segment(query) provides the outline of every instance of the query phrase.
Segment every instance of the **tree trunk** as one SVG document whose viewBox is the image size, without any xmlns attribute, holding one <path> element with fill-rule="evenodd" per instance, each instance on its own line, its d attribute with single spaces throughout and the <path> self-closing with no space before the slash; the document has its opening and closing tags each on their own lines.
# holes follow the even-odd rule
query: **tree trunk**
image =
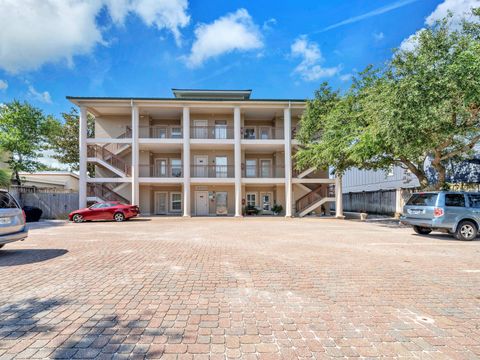
<svg viewBox="0 0 480 360">
<path fill-rule="evenodd" d="M 422 189 L 429 187 L 430 183 L 424 171 L 418 167 L 410 161 L 406 159 L 402 159 L 401 161 L 417 178 L 419 182 Z"/>
</svg>

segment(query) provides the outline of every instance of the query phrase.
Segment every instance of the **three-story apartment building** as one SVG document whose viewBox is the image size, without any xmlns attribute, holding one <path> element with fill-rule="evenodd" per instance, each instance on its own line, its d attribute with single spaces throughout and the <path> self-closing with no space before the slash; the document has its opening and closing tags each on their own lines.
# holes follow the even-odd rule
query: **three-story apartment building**
<svg viewBox="0 0 480 360">
<path fill-rule="evenodd" d="M 173 215 L 194 216 L 227 215 L 242 216 L 247 208 L 256 208 L 264 214 L 272 213 L 275 205 L 281 205 L 285 216 L 303 216 L 311 212 L 329 208 L 331 203 L 336 201 L 336 216 L 342 216 L 341 195 L 341 182 L 330 177 L 327 171 L 317 171 L 310 169 L 295 172 L 292 158 L 299 145 L 294 138 L 296 128 L 306 105 L 304 100 L 250 99 L 251 90 L 191 90 L 173 89 L 174 98 L 144 98 L 66 97 L 80 108 L 80 167 L 79 200 L 82 207 L 93 201 L 116 200 L 138 204 L 143 215 Z M 93 137 L 87 138 L 88 114 L 95 118 Z"/>
</svg>

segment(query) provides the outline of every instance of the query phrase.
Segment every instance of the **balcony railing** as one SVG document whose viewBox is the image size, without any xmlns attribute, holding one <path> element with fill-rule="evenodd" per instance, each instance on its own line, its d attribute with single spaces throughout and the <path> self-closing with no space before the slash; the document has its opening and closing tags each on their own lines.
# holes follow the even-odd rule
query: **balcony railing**
<svg viewBox="0 0 480 360">
<path fill-rule="evenodd" d="M 127 125 L 108 125 L 108 133 L 105 133 L 105 131 L 88 131 L 87 138 L 101 138 L 124 139 L 130 139 L 132 136 L 132 131 L 131 126 Z M 99 130 L 101 129 L 96 129 Z"/>
<path fill-rule="evenodd" d="M 284 139 L 284 129 L 279 127 L 259 126 L 243 126 L 242 131 L 241 138 L 249 140 L 263 140 L 280 139 Z"/>
<path fill-rule="evenodd" d="M 191 139 L 234 139 L 234 128 L 224 125 L 217 125 L 215 126 L 195 126 L 191 127 Z"/>
<path fill-rule="evenodd" d="M 191 177 L 196 178 L 234 178 L 234 166 L 230 165 L 191 165 Z"/>
<path fill-rule="evenodd" d="M 126 174 L 128 177 L 131 173 L 131 165 L 128 163 L 121 157 L 113 153 L 104 147 L 97 145 L 87 145 L 87 156 L 93 158 L 97 158 L 102 160 L 110 165 Z"/>
<path fill-rule="evenodd" d="M 168 178 L 183 178 L 183 165 L 171 165 L 157 164 L 155 165 L 139 165 L 139 176 L 142 177 Z"/>
<path fill-rule="evenodd" d="M 169 126 L 139 126 L 139 137 L 142 138 L 165 139 L 183 139 L 182 125 L 171 125 Z"/>
<path fill-rule="evenodd" d="M 285 177 L 285 168 L 282 166 L 278 166 L 260 167 L 252 165 L 248 165 L 244 167 L 242 176 L 246 178 L 281 178 Z"/>
</svg>

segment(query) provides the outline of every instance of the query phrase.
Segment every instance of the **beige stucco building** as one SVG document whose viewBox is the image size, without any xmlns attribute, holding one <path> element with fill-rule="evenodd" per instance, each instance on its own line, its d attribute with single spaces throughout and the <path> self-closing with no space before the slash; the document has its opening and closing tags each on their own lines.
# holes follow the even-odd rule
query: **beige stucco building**
<svg viewBox="0 0 480 360">
<path fill-rule="evenodd" d="M 44 188 L 65 190 L 69 190 L 74 192 L 79 190 L 79 176 L 75 173 L 64 171 L 45 171 L 43 172 L 28 173 L 26 172 L 20 172 L 19 175 L 22 181 L 22 186 L 33 186 L 39 188 Z"/>
<path fill-rule="evenodd" d="M 342 216 L 341 193 L 338 180 L 329 177 L 328 171 L 295 171 L 292 158 L 299 144 L 293 139 L 297 125 L 305 108 L 305 100 L 251 99 L 251 90 L 185 90 L 173 89 L 174 98 L 122 98 L 66 97 L 80 108 L 80 182 L 79 186 L 80 206 L 98 200 L 118 200 L 138 204 L 142 214 L 198 216 L 219 215 L 243 216 L 246 209 L 256 208 L 263 214 L 272 214 L 276 205 L 281 205 L 285 216 L 302 216 L 326 206 L 337 198 L 336 215 Z M 86 124 L 87 112 L 95 117 L 95 138 L 87 138 Z M 95 163 L 95 175 L 87 174 L 87 163 Z"/>
</svg>

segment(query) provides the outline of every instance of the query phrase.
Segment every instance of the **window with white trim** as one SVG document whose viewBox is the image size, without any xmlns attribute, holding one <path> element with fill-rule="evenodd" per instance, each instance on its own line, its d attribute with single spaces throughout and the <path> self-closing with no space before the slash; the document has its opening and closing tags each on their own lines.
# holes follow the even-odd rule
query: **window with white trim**
<svg viewBox="0 0 480 360">
<path fill-rule="evenodd" d="M 171 211 L 174 212 L 178 212 L 182 210 L 182 193 L 180 192 L 172 192 L 171 195 Z"/>
<path fill-rule="evenodd" d="M 251 206 L 255 207 L 256 205 L 256 193 L 247 193 L 246 198 L 247 206 Z"/>
</svg>

